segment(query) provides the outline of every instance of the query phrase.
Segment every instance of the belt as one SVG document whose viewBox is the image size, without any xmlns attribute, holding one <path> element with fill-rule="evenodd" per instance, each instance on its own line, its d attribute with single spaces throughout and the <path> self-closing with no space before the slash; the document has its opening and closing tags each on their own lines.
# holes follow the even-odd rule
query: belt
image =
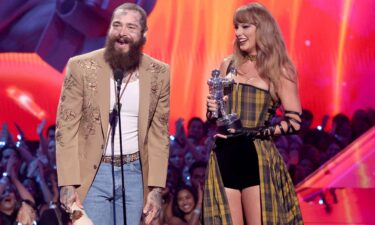
<svg viewBox="0 0 375 225">
<path fill-rule="evenodd" d="M 140 159 L 139 150 L 138 152 L 130 154 L 123 155 L 122 158 L 124 164 L 133 162 Z M 121 156 L 119 155 L 115 155 L 113 158 L 113 165 L 116 166 L 120 167 L 121 165 Z M 101 161 L 105 163 L 111 163 L 112 165 L 112 156 L 103 156 Z"/>
</svg>

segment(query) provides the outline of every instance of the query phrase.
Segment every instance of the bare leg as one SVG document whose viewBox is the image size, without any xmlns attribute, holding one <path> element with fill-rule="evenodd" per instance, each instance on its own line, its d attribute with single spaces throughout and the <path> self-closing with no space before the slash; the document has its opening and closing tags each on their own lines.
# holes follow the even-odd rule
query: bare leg
<svg viewBox="0 0 375 225">
<path fill-rule="evenodd" d="M 246 188 L 242 190 L 242 201 L 244 208 L 244 212 L 247 224 L 248 225 L 261 225 L 261 209 L 260 196 L 260 192 L 259 185 L 255 186 L 254 186 Z"/>
<path fill-rule="evenodd" d="M 235 189 L 225 188 L 225 191 L 228 199 L 231 216 L 233 224 L 234 225 L 244 225 L 242 207 L 241 197 L 241 193 L 240 191 Z"/>
</svg>

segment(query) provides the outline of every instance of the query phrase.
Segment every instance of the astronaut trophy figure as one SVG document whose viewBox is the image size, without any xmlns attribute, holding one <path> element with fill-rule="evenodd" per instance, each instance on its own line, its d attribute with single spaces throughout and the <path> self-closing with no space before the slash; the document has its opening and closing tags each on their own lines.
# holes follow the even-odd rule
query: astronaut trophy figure
<svg viewBox="0 0 375 225">
<path fill-rule="evenodd" d="M 208 79 L 207 83 L 209 87 L 209 93 L 212 97 L 216 101 L 218 105 L 218 109 L 216 112 L 212 112 L 207 118 L 213 119 L 217 119 L 216 123 L 218 127 L 218 132 L 222 134 L 229 134 L 228 129 L 233 129 L 237 131 L 241 130 L 242 126 L 241 122 L 236 113 L 232 113 L 228 114 L 225 110 L 225 101 L 223 100 L 225 88 L 231 88 L 234 84 L 233 80 L 222 77 L 220 77 L 220 71 L 215 68 L 212 72 L 212 77 Z"/>
</svg>

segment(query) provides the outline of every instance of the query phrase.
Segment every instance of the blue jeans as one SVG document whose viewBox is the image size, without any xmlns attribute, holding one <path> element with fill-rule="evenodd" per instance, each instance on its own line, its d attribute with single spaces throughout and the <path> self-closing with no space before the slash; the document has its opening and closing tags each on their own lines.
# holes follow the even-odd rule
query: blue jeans
<svg viewBox="0 0 375 225">
<path fill-rule="evenodd" d="M 121 167 L 114 167 L 115 173 L 115 197 L 113 195 L 112 169 L 112 164 L 102 162 L 99 168 L 93 183 L 89 190 L 89 191 L 83 204 L 86 212 L 95 225 L 124 225 L 122 198 L 121 173 Z M 143 207 L 143 185 L 140 161 L 139 160 L 123 165 L 124 169 L 125 190 L 126 212 L 126 217 L 127 225 L 139 225 L 140 223 Z M 113 199 L 115 202 L 115 209 L 113 209 Z M 116 218 L 116 222 L 114 224 L 114 217 Z"/>
</svg>

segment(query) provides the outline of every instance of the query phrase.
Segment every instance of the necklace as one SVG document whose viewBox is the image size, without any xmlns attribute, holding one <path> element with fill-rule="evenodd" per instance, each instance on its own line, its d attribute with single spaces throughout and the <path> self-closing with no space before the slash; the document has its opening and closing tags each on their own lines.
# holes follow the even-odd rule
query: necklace
<svg viewBox="0 0 375 225">
<path fill-rule="evenodd" d="M 258 61 L 257 60 L 257 55 L 246 55 L 245 57 L 246 59 L 251 61 L 252 62 Z"/>
</svg>

